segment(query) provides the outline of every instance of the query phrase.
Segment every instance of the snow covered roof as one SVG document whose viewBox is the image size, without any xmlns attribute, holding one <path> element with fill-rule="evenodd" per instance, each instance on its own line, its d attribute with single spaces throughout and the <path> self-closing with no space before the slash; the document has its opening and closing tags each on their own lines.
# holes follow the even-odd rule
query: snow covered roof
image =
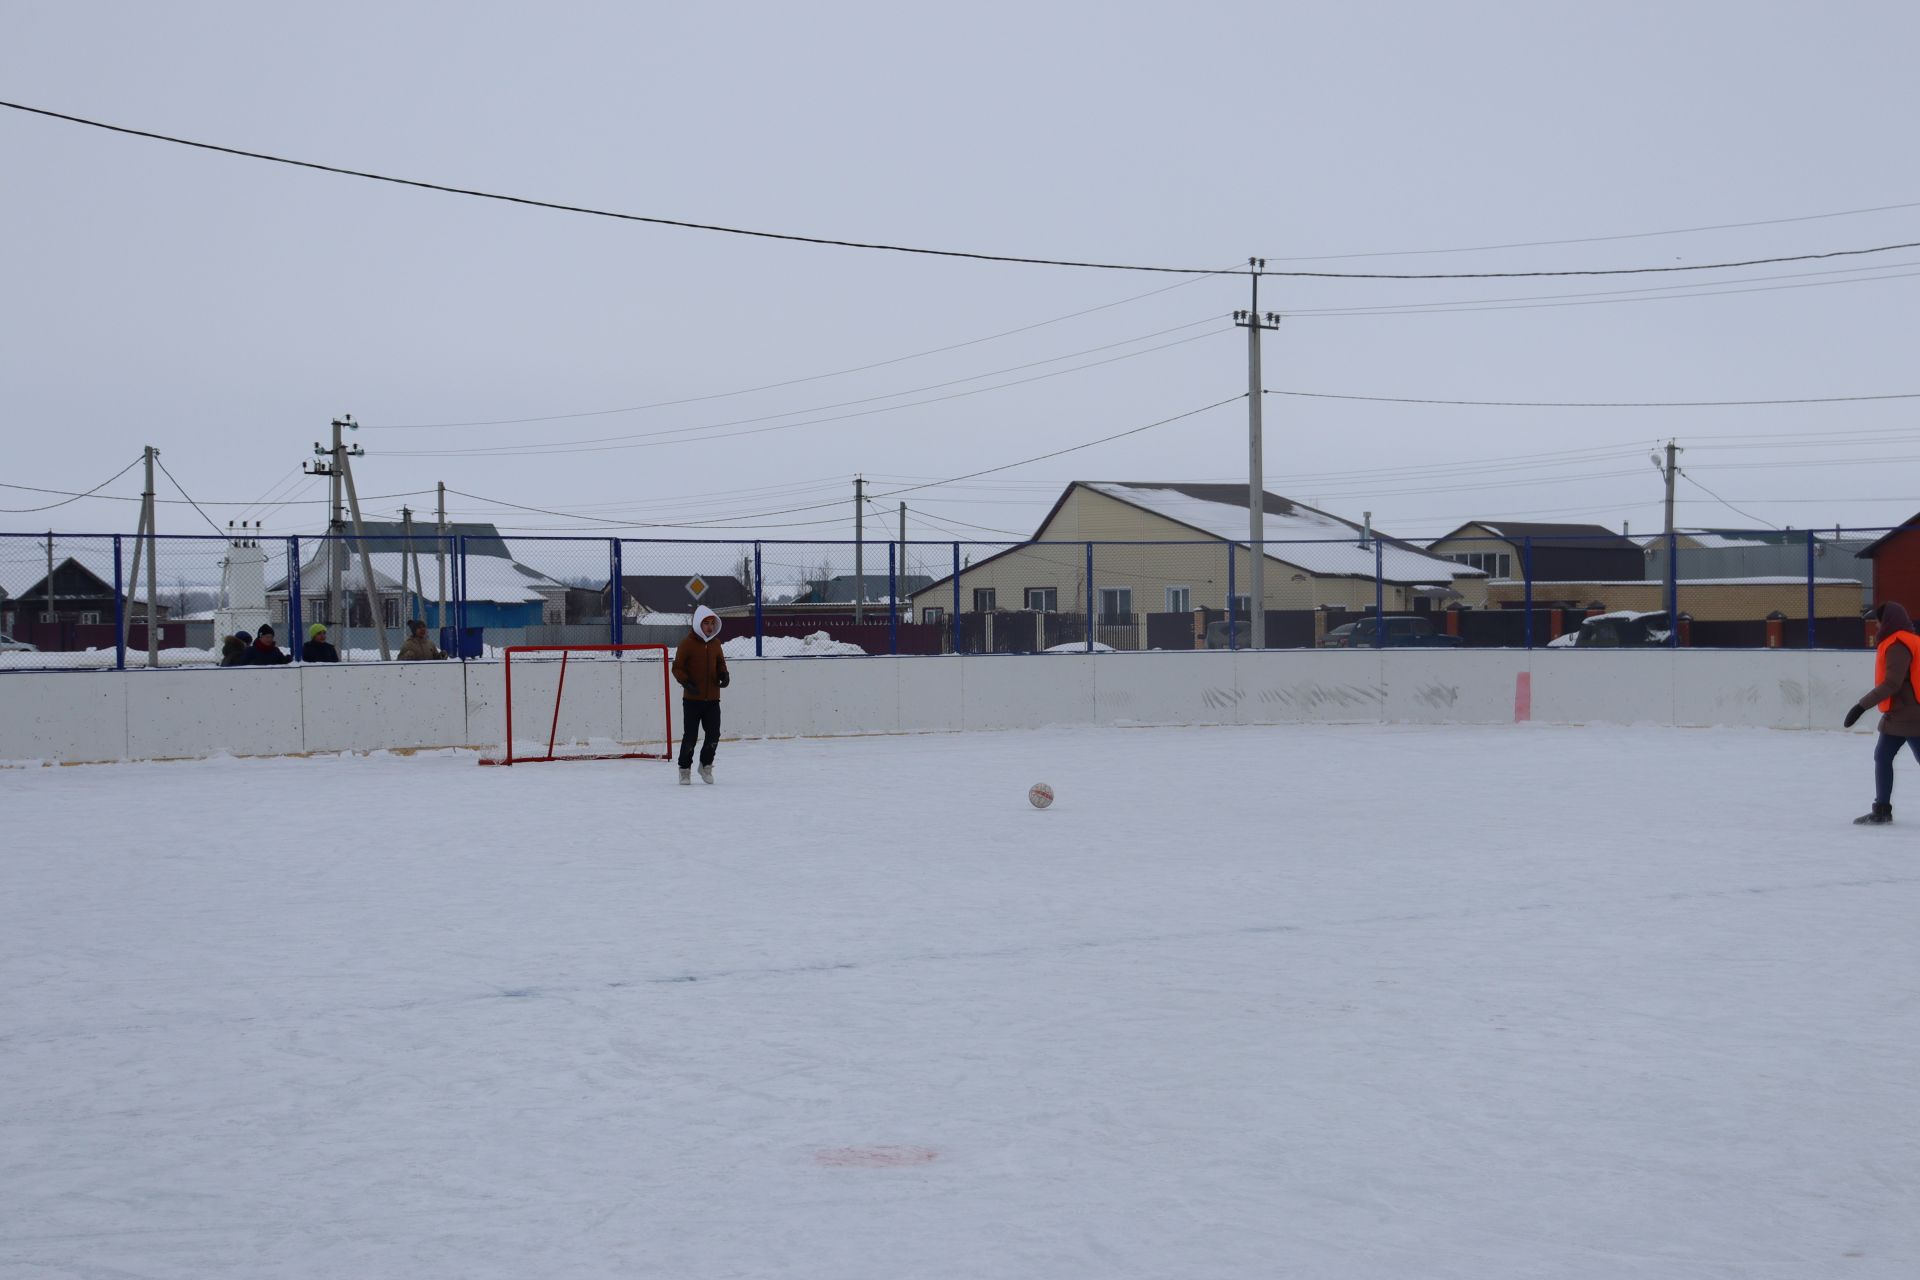
<svg viewBox="0 0 1920 1280">
<path fill-rule="evenodd" d="M 500 604 L 534 603 L 545 599 L 547 594 L 567 589 L 560 582 L 514 561 L 492 556 L 469 554 L 466 560 L 465 596 L 470 601 Z M 403 556 L 397 552 L 373 552 L 369 557 L 378 591 L 399 592 L 401 585 Z M 302 597 L 324 590 L 328 569 L 322 549 L 301 566 Z M 438 583 L 431 556 L 424 554 L 419 558 L 426 586 L 414 585 L 414 592 L 425 597 L 437 591 Z M 350 554 L 343 559 L 343 581 L 349 591 L 363 587 L 359 557 Z M 272 592 L 286 592 L 287 582 L 283 575 L 268 588 Z M 447 592 L 453 596 L 451 580 Z"/>
<path fill-rule="evenodd" d="M 1374 577 L 1376 565 L 1373 541 L 1360 545 L 1362 526 L 1271 493 L 1264 494 L 1263 530 L 1267 556 L 1319 576 Z M 1245 487 L 1222 485 L 1093 482 L 1078 482 L 1085 488 L 1141 508 L 1214 537 L 1246 546 L 1249 530 Z M 1386 580 L 1398 583 L 1448 583 L 1457 578 L 1484 577 L 1483 571 L 1428 554 L 1374 532 L 1373 538 L 1383 544 L 1380 568 Z"/>
</svg>

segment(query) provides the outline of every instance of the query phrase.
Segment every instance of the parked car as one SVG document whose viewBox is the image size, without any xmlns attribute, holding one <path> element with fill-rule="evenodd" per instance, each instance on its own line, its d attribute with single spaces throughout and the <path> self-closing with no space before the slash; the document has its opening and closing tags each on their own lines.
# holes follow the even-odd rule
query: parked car
<svg viewBox="0 0 1920 1280">
<path fill-rule="evenodd" d="M 1360 624 L 1357 622 L 1349 622 L 1330 629 L 1320 642 L 1319 647 L 1349 647 L 1354 630 Z"/>
<path fill-rule="evenodd" d="M 0 633 L 0 652 L 39 652 L 37 646 L 23 641 L 19 641 L 4 633 Z"/>
<path fill-rule="evenodd" d="M 1380 641 L 1381 647 L 1460 647 L 1460 639 L 1436 631 L 1430 618 L 1417 615 L 1390 615 L 1380 619 L 1366 617 L 1328 632 L 1327 647 L 1375 648 L 1377 628 L 1383 623 L 1385 629 Z"/>
<path fill-rule="evenodd" d="M 1205 646 L 1210 649 L 1224 649 L 1229 647 L 1229 623 L 1223 619 L 1207 623 Z M 1248 648 L 1251 642 L 1252 626 L 1249 618 L 1237 618 L 1233 624 L 1233 648 Z"/>
<path fill-rule="evenodd" d="M 1583 648 L 1668 646 L 1671 641 L 1671 628 L 1666 611 L 1639 612 L 1631 611 L 1616 611 L 1585 618 L 1578 629 L 1549 641 L 1549 647 L 1578 647 Z"/>
</svg>

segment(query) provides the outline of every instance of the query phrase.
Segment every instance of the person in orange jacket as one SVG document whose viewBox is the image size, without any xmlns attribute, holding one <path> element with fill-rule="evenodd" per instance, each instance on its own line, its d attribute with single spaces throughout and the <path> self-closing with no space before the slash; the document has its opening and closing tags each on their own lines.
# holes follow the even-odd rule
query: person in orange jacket
<svg viewBox="0 0 1920 1280">
<path fill-rule="evenodd" d="M 678 756 L 678 783 L 690 785 L 696 737 L 705 732 L 700 752 L 700 776 L 707 785 L 714 782 L 713 768 L 720 730 L 720 693 L 731 681 L 719 634 L 721 622 L 709 607 L 697 607 L 689 634 L 680 641 L 670 671 L 683 690 L 683 730 Z"/>
<path fill-rule="evenodd" d="M 1916 635 L 1909 614 L 1900 603 L 1888 601 L 1875 610 L 1881 626 L 1875 661 L 1875 686 L 1848 711 L 1842 723 L 1849 728 L 1876 704 L 1882 712 L 1875 750 L 1875 797 L 1870 812 L 1854 820 L 1859 825 L 1882 825 L 1892 822 L 1891 799 L 1894 760 L 1905 746 L 1920 760 L 1920 696 L 1916 695 L 1915 676 L 1920 673 L 1920 635 Z"/>
</svg>

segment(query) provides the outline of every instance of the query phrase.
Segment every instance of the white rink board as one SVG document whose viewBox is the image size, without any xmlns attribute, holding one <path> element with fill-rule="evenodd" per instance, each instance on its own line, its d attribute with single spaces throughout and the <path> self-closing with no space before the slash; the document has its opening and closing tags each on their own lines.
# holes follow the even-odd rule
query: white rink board
<svg viewBox="0 0 1920 1280">
<path fill-rule="evenodd" d="M 735 660 L 723 704 L 723 734 L 735 738 L 993 730 L 1081 724 L 1510 723 L 1518 676 L 1530 678 L 1532 721 L 1836 729 L 1847 706 L 1871 685 L 1872 653 L 1865 651 L 1579 651 L 1539 649 L 1131 653 Z M 497 752 L 504 740 L 502 663 L 476 662 L 144 672 L 11 672 L 0 675 L 0 760 L 90 761 L 463 746 Z M 654 741 L 660 660 L 570 660 L 561 740 Z M 516 662 L 518 737 L 544 748 L 551 723 L 558 662 Z M 671 687 L 666 708 L 678 740 L 679 690 Z"/>
<path fill-rule="evenodd" d="M 382 741 L 388 748 L 403 749 L 463 746 L 468 743 L 464 695 L 465 675 L 457 662 L 416 662 L 386 666 L 356 664 L 303 664 L 299 669 L 304 749 L 309 752 L 353 751 L 368 741 Z"/>
<path fill-rule="evenodd" d="M 70 672 L 36 674 L 36 678 L 15 681 L 13 674 L 0 676 L 0 760 L 116 761 L 127 757 L 127 682 L 123 673 Z"/>
<path fill-rule="evenodd" d="M 130 759 L 199 758 L 223 754 L 250 756 L 298 754 L 305 750 L 299 669 L 287 667 L 112 673 L 126 686 L 126 757 Z"/>
</svg>

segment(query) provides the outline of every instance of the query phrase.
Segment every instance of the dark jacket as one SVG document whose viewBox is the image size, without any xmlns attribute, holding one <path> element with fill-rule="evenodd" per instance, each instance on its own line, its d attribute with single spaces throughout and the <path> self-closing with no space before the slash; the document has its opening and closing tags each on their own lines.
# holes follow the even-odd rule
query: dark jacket
<svg viewBox="0 0 1920 1280">
<path fill-rule="evenodd" d="M 690 701 L 719 701 L 721 691 L 731 680 L 721 642 L 717 636 L 711 640 L 703 638 L 698 629 L 705 618 L 717 618 L 710 609 L 702 606 L 696 610 L 693 627 L 680 643 L 673 659 L 671 671 L 674 678 L 682 687 L 683 697 Z"/>
<path fill-rule="evenodd" d="M 270 641 L 264 642 L 257 638 L 253 646 L 248 649 L 243 657 L 236 665 L 245 666 L 268 665 L 283 665 L 291 662 L 291 657 Z"/>
<path fill-rule="evenodd" d="M 317 640 L 309 640 L 302 648 L 301 657 L 303 662 L 311 663 L 318 662 L 336 663 L 340 660 L 337 648 L 330 643 Z"/>
<path fill-rule="evenodd" d="M 1885 678 L 1855 704 L 1870 711 L 1883 701 L 1891 701 L 1891 707 L 1881 718 L 1878 729 L 1882 733 L 1905 737 L 1920 737 L 1920 698 L 1916 697 L 1912 666 L 1912 655 L 1906 644 L 1899 642 L 1888 643 L 1888 637 L 1897 632 L 1913 632 L 1914 628 L 1906 610 L 1898 602 L 1889 602 L 1882 608 L 1880 640 L 1886 648 Z"/>
<path fill-rule="evenodd" d="M 223 643 L 220 665 L 224 667 L 245 665 L 247 653 L 250 645 L 239 640 L 237 636 L 230 636 Z"/>
</svg>

